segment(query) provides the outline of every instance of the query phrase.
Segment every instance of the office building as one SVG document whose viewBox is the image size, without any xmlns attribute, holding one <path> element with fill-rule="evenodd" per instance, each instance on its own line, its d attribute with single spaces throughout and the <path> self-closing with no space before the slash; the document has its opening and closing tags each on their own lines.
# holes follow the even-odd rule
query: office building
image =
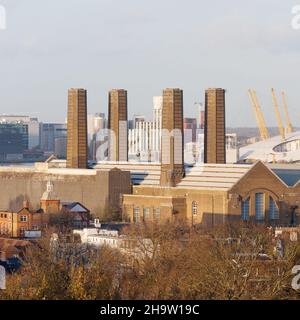
<svg viewBox="0 0 300 320">
<path fill-rule="evenodd" d="M 28 127 L 27 132 L 28 130 L 28 150 L 31 150 L 38 147 L 39 145 L 39 134 L 40 136 L 38 118 L 34 117 L 27 116 L 21 115 L 1 115 L 0 118 L 0 123 L 7 124 L 22 124 Z"/>
<path fill-rule="evenodd" d="M 134 160 L 144 162 L 159 162 L 160 158 L 162 119 L 162 97 L 153 97 L 153 121 L 136 121 L 134 129 L 129 129 L 128 136 L 128 144 L 129 148 L 128 152 L 129 156 L 129 160 Z"/>
<path fill-rule="evenodd" d="M 41 150 L 50 155 L 52 154 L 59 158 L 64 159 L 66 158 L 67 132 L 67 123 L 40 123 L 40 146 Z"/>
<path fill-rule="evenodd" d="M 197 128 L 197 122 L 196 118 L 184 118 L 184 144 L 192 142 L 196 142 Z"/>
<path fill-rule="evenodd" d="M 197 115 L 197 128 L 200 129 L 204 129 L 205 123 L 205 112 L 204 107 L 202 103 L 195 103 Z"/>
<path fill-rule="evenodd" d="M 104 113 L 98 113 L 94 114 L 88 114 L 88 142 L 89 156 L 89 160 L 96 161 L 102 161 L 107 159 L 108 145 L 107 140 L 108 142 L 108 136 L 107 127 L 108 123 Z M 101 149 L 105 147 L 105 150 L 101 150 Z"/>
</svg>

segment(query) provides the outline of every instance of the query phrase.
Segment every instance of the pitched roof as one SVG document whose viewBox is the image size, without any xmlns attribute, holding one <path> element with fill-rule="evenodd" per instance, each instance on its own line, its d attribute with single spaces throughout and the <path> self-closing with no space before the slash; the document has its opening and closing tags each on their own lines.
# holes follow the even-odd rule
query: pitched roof
<svg viewBox="0 0 300 320">
<path fill-rule="evenodd" d="M 188 188 L 192 187 L 196 189 L 209 190 L 216 190 L 224 191 L 228 190 L 234 186 L 254 165 L 222 164 L 203 164 L 205 165 L 200 165 L 186 168 L 186 175 L 178 185 L 178 187 Z"/>
<path fill-rule="evenodd" d="M 186 175 L 178 185 L 178 187 L 187 188 L 193 187 L 193 188 L 209 190 L 209 189 L 225 191 L 229 189 L 254 166 L 247 164 L 198 164 L 200 165 L 186 166 Z M 113 166 L 123 170 L 127 170 L 131 172 L 131 177 L 133 185 L 159 186 L 160 182 L 160 171 L 161 167 L 160 164 L 134 163 L 111 163 L 108 162 L 104 163 L 98 163 L 97 168 L 113 169 Z"/>
<path fill-rule="evenodd" d="M 287 186 L 292 187 L 299 183 L 300 179 L 300 165 L 298 164 L 269 164 L 267 165 Z"/>
<path fill-rule="evenodd" d="M 82 213 L 87 213 L 90 211 L 87 208 L 78 202 L 61 202 L 62 206 L 71 212 Z"/>
</svg>

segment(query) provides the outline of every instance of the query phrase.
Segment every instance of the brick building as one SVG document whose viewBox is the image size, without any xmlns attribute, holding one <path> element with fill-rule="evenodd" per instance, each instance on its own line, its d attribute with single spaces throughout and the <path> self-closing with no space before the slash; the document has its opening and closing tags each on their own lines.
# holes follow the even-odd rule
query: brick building
<svg viewBox="0 0 300 320">
<path fill-rule="evenodd" d="M 297 214 L 299 210 L 297 206 L 300 200 L 300 166 L 265 165 L 261 161 L 253 165 L 202 165 L 190 167 L 186 167 L 186 175 L 175 188 L 161 187 L 154 173 L 149 170 L 147 177 L 142 183 L 136 181 L 137 185 L 133 187 L 133 195 L 123 195 L 123 211 L 124 219 L 131 222 L 156 221 L 162 221 L 178 222 L 190 225 L 198 225 L 213 226 L 230 221 L 243 221 L 259 223 L 264 223 L 268 225 L 296 225 L 300 222 Z"/>
<path fill-rule="evenodd" d="M 27 238 L 27 232 L 41 232 L 47 227 L 51 218 L 56 215 L 65 217 L 68 221 L 70 227 L 79 228 L 88 227 L 91 217 L 88 209 L 78 202 L 62 202 L 58 197 L 54 191 L 54 187 L 52 182 L 48 181 L 46 190 L 43 194 L 40 200 L 40 208 L 37 210 L 31 210 L 28 200 L 23 202 L 23 206 L 18 212 L 5 212 L 7 211 L 0 212 L 0 235 L 15 238 Z"/>
</svg>

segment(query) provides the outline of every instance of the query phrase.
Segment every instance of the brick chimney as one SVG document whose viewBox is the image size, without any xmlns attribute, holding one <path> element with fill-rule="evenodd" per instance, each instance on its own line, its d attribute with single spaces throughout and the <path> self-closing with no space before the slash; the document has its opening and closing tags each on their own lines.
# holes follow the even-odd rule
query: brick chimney
<svg viewBox="0 0 300 320">
<path fill-rule="evenodd" d="M 183 138 L 183 91 L 180 89 L 165 89 L 163 92 L 162 126 L 161 160 L 161 170 L 160 185 L 166 187 L 174 187 L 181 181 L 185 174 L 184 167 Z"/>
<path fill-rule="evenodd" d="M 211 88 L 206 90 L 205 97 L 205 129 L 204 131 L 205 135 L 204 139 L 205 143 L 204 150 L 204 162 L 214 164 L 222 164 L 226 163 L 226 138 L 225 115 L 225 90 L 220 88 Z"/>
</svg>

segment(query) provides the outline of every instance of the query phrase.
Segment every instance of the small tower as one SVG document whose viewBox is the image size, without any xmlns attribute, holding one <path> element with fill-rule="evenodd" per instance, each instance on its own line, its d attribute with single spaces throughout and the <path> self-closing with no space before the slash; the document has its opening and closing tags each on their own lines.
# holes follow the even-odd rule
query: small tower
<svg viewBox="0 0 300 320">
<path fill-rule="evenodd" d="M 43 195 L 40 201 L 41 208 L 44 212 L 45 213 L 52 213 L 52 214 L 60 212 L 60 201 L 54 191 L 54 186 L 52 182 L 50 181 L 48 181 L 46 190 Z"/>
<path fill-rule="evenodd" d="M 23 207 L 24 209 L 28 209 L 29 211 L 29 202 L 26 198 L 23 202 Z"/>
</svg>

